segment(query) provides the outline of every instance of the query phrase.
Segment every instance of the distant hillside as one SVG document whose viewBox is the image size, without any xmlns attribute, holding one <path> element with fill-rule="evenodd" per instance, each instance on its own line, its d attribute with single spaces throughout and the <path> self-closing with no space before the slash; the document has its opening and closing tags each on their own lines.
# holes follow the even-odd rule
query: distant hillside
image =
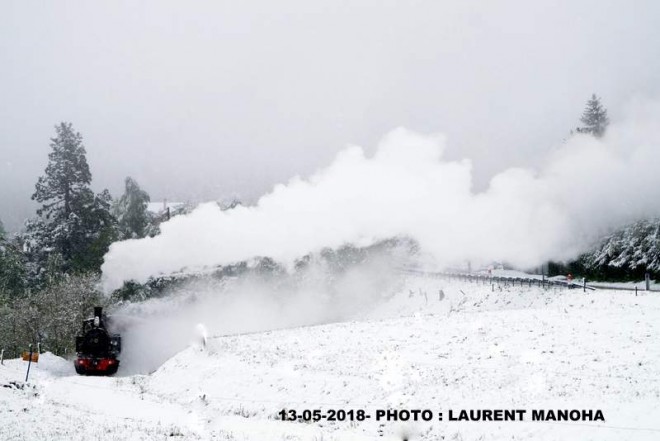
<svg viewBox="0 0 660 441">
<path fill-rule="evenodd" d="M 609 236 L 593 251 L 582 256 L 580 260 L 586 272 L 601 278 L 633 278 L 638 279 L 643 278 L 647 271 L 657 278 L 660 274 L 660 218 L 648 220 L 642 220 L 627 226 L 615 232 Z"/>
</svg>

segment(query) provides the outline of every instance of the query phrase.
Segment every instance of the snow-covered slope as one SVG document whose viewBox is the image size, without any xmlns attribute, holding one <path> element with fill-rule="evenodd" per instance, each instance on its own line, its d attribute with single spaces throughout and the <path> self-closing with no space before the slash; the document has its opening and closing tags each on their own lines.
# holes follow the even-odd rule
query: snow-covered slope
<svg viewBox="0 0 660 441">
<path fill-rule="evenodd" d="M 210 339 L 205 347 L 191 347 L 176 355 L 150 376 L 84 378 L 65 371 L 56 357 L 48 356 L 38 366 L 29 385 L 22 388 L 0 388 L 0 439 L 88 439 L 88 435 L 108 439 L 179 439 L 262 440 L 364 440 L 380 439 L 527 440 L 656 440 L 660 435 L 660 343 L 660 296 L 611 291 L 549 290 L 524 287 L 492 287 L 410 276 L 404 290 L 357 321 Z M 282 409 L 363 409 L 369 412 L 388 407 L 396 409 L 429 409 L 445 413 L 450 409 L 510 408 L 515 409 L 602 409 L 606 422 L 376 422 L 281 422 L 277 413 Z M 0 385 L 24 376 L 24 363 L 13 359 L 0 368 Z"/>
</svg>

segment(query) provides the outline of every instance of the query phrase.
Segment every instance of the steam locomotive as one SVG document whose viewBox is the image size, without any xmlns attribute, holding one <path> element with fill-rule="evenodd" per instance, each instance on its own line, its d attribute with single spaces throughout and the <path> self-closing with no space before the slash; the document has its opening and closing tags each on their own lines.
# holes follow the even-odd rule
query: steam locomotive
<svg viewBox="0 0 660 441">
<path fill-rule="evenodd" d="M 81 375 L 111 375 L 117 372 L 119 365 L 118 355 L 121 351 L 121 338 L 119 334 L 113 334 L 108 331 L 107 325 L 108 319 L 102 312 L 102 307 L 95 307 L 93 317 L 83 321 L 83 323 L 80 335 L 76 337 L 76 346 L 77 358 L 74 362 L 76 372 Z"/>
</svg>

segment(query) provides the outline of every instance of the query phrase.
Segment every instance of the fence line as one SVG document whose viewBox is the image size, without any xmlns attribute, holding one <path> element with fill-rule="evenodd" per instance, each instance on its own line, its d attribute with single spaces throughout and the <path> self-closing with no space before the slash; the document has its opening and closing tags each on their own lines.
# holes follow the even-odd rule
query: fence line
<svg viewBox="0 0 660 441">
<path fill-rule="evenodd" d="M 595 286 L 589 285 L 584 282 L 580 283 L 561 280 L 556 280 L 548 279 L 543 276 L 541 278 L 535 277 L 518 277 L 477 274 L 457 272 L 447 272 L 441 271 L 433 272 L 407 268 L 402 268 L 399 272 L 410 274 L 418 275 L 432 278 L 471 282 L 472 283 L 511 286 L 531 287 L 536 286 L 545 288 L 560 287 L 570 289 L 575 289 L 580 288 L 592 291 L 602 289 L 620 290 L 633 291 L 637 292 L 637 288 L 631 288 L 611 286 Z M 651 289 L 648 291 L 657 292 L 657 290 Z"/>
</svg>

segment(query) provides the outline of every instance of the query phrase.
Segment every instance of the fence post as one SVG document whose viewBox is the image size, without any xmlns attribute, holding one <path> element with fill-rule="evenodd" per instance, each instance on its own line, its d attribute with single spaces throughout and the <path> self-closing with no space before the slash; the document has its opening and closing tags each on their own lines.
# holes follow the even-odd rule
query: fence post
<svg viewBox="0 0 660 441">
<path fill-rule="evenodd" d="M 4 363 L 4 347 L 1 351 L 0 349 L 0 365 L 3 365 Z"/>
<path fill-rule="evenodd" d="M 587 283 L 586 278 L 587 277 L 583 278 L 583 292 L 586 292 L 586 285 Z"/>
<path fill-rule="evenodd" d="M 638 296 L 638 288 L 639 287 L 635 286 L 635 296 Z"/>
<path fill-rule="evenodd" d="M 27 369 L 25 382 L 27 383 L 28 381 L 31 363 L 33 352 L 32 347 L 33 349 L 33 345 L 31 343 L 29 346 L 29 354 L 28 367 Z"/>
<path fill-rule="evenodd" d="M 542 284 L 544 288 L 545 286 L 545 269 L 543 264 L 541 266 Z"/>
<path fill-rule="evenodd" d="M 646 272 L 645 275 L 645 285 L 646 291 L 649 291 L 650 289 L 650 273 Z"/>
</svg>

